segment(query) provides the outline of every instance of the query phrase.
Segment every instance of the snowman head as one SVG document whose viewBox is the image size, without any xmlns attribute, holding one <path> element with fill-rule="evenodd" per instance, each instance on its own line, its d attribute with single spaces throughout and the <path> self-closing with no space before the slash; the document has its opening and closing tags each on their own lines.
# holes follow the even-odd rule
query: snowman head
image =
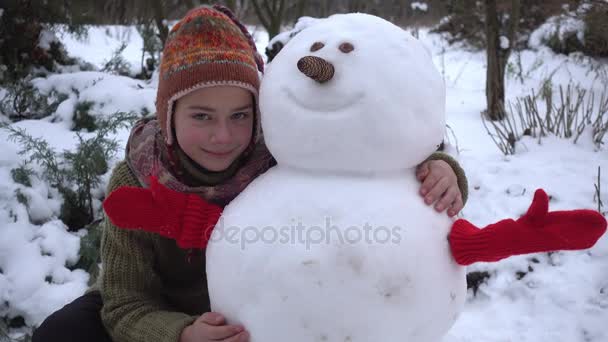
<svg viewBox="0 0 608 342">
<path fill-rule="evenodd" d="M 434 66 L 430 54 L 420 42 L 402 29 L 378 17 L 359 13 L 334 15 L 298 33 L 281 51 L 269 66 L 260 89 L 260 106 L 262 114 L 262 127 L 267 145 L 279 164 L 304 169 L 355 173 L 391 171 L 414 167 L 434 152 L 442 140 L 445 127 L 445 88 L 442 78 Z"/>
</svg>

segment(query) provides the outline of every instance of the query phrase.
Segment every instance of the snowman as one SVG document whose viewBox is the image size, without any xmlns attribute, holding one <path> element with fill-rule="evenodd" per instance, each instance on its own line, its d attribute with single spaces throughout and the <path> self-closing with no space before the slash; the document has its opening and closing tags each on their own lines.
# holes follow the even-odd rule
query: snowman
<svg viewBox="0 0 608 342">
<path fill-rule="evenodd" d="M 267 145 L 279 164 L 253 182 L 224 211 L 207 246 L 207 278 L 212 310 L 222 313 L 232 323 L 244 325 L 250 333 L 252 342 L 375 341 L 438 342 L 454 323 L 463 307 L 466 293 L 465 265 L 478 261 L 495 261 L 511 255 L 551 249 L 577 249 L 590 247 L 605 231 L 605 220 L 601 215 L 586 211 L 547 213 L 547 196 L 539 190 L 528 213 L 518 220 L 505 220 L 481 230 L 464 220 L 454 221 L 424 204 L 416 190 L 415 167 L 436 150 L 444 135 L 445 119 L 445 88 L 428 52 L 420 42 L 398 27 L 378 17 L 362 14 L 333 15 L 302 31 L 289 42 L 270 65 L 261 86 L 260 103 L 263 130 Z M 583 224 L 589 233 L 584 241 L 570 241 L 573 222 Z M 536 242 L 553 233 L 557 235 L 553 245 Z"/>
<path fill-rule="evenodd" d="M 414 168 L 438 148 L 445 131 L 445 87 L 425 46 L 400 28 L 380 18 L 363 14 L 344 14 L 323 19 L 298 33 L 281 51 L 269 67 L 260 90 L 261 121 L 267 146 L 279 164 L 255 180 L 223 210 L 219 207 L 212 209 L 197 196 L 167 189 L 151 176 L 149 188 L 123 187 L 110 193 L 103 206 L 113 223 L 126 229 L 146 229 L 176 240 L 179 246 L 206 246 L 206 269 L 211 309 L 224 315 L 230 324 L 241 324 L 249 331 L 252 342 L 374 342 L 379 341 L 438 342 L 450 328 L 463 308 L 466 293 L 465 266 L 478 261 L 493 262 L 514 255 L 547 251 L 590 248 L 606 232 L 606 219 L 592 210 L 548 211 L 548 196 L 538 189 L 528 212 L 518 219 L 505 219 L 480 229 L 464 219 L 455 221 L 427 206 L 418 194 Z M 190 215 L 186 226 L 169 231 L 162 217 L 174 217 L 176 208 L 183 204 L 178 216 Z M 206 229 L 210 220 L 215 228 L 200 241 L 190 241 Z M 131 213 L 155 213 L 155 220 Z M 206 215 L 200 215 L 200 208 L 206 208 Z"/>
</svg>

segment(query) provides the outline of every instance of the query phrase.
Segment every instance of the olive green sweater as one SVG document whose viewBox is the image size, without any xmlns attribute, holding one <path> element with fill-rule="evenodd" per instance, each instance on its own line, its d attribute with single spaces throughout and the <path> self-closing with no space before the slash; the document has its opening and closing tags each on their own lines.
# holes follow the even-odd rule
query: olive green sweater
<svg viewBox="0 0 608 342">
<path fill-rule="evenodd" d="M 100 291 L 104 303 L 101 312 L 102 321 L 114 342 L 177 342 L 183 329 L 190 324 L 201 314 L 210 310 L 206 279 L 204 253 L 198 252 L 188 258 L 187 252 L 177 247 L 174 241 L 149 232 L 134 230 L 126 230 L 116 227 L 105 217 L 101 243 L 101 252 L 102 266 L 97 282 L 89 291 Z M 107 194 L 121 186 L 141 186 L 124 160 L 116 166 L 111 177 L 107 191 Z M 428 159 L 442 159 L 450 164 L 458 176 L 458 182 L 465 201 L 467 196 L 467 182 L 463 171 L 455 160 L 443 153 L 435 153 Z"/>
<path fill-rule="evenodd" d="M 99 277 L 92 290 L 100 290 L 104 305 L 101 311 L 102 321 L 114 342 L 173 342 L 178 341 L 182 330 L 189 325 L 202 313 L 210 311 L 206 280 L 204 255 L 197 253 L 188 258 L 187 251 L 178 248 L 174 241 L 149 232 L 122 229 L 115 226 L 105 217 L 100 250 L 102 265 Z M 141 186 L 124 160 L 115 167 L 108 186 L 107 194 L 121 186 Z"/>
</svg>

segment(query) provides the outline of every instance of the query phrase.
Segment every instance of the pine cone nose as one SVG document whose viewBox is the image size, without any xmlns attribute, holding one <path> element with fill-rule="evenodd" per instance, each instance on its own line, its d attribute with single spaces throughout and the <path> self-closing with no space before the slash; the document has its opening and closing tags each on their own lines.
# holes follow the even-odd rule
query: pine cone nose
<svg viewBox="0 0 608 342">
<path fill-rule="evenodd" d="M 320 83 L 324 83 L 332 79 L 334 75 L 335 69 L 333 65 L 329 62 L 320 57 L 314 56 L 305 56 L 298 61 L 297 66 L 298 68 L 303 74 Z"/>
</svg>

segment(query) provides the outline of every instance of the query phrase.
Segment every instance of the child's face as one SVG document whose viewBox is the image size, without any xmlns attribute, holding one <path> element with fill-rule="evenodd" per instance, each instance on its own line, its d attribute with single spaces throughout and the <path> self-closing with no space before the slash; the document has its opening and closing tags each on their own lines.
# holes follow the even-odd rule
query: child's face
<svg viewBox="0 0 608 342">
<path fill-rule="evenodd" d="M 231 86 L 216 86 L 200 89 L 192 92 L 177 100 L 174 115 L 175 132 L 177 141 L 184 152 L 193 160 L 203 167 L 211 171 L 222 171 L 228 168 L 250 144 L 253 135 L 254 113 L 252 94 L 248 91 L 242 88 Z"/>
</svg>

